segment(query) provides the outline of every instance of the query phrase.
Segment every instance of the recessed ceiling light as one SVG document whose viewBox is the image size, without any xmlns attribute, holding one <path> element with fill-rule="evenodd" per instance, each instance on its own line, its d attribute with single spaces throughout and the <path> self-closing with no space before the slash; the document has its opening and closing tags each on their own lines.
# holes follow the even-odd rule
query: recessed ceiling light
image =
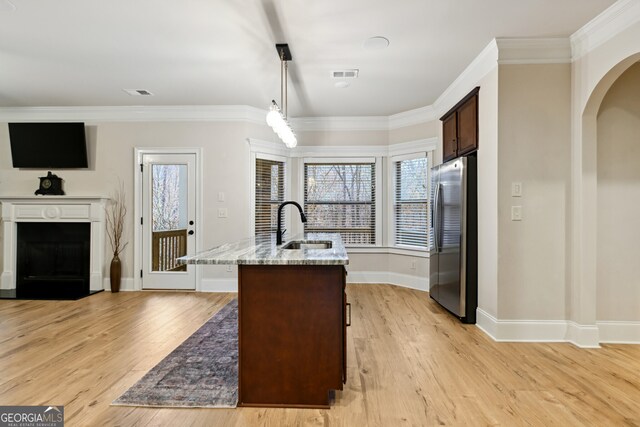
<svg viewBox="0 0 640 427">
<path fill-rule="evenodd" d="M 337 88 L 346 88 L 350 86 L 350 83 L 345 81 L 338 81 L 334 83 L 334 86 Z"/>
<path fill-rule="evenodd" d="M 364 48 L 374 50 L 384 49 L 388 47 L 389 45 L 389 41 L 387 38 L 380 36 L 375 36 L 365 40 L 364 45 L 363 43 Z"/>
<path fill-rule="evenodd" d="M 131 96 L 154 96 L 152 95 L 154 94 L 147 90 L 143 89 L 123 89 L 123 91 L 124 91 Z"/>
</svg>

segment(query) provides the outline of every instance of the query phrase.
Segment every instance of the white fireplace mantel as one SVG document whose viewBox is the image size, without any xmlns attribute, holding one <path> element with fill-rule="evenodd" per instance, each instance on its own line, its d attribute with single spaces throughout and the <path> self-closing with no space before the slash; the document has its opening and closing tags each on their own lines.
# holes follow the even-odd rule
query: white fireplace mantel
<svg viewBox="0 0 640 427">
<path fill-rule="evenodd" d="M 16 285 L 17 223 L 22 222 L 91 222 L 90 253 L 90 291 L 103 290 L 103 277 L 105 234 L 105 207 L 108 197 L 102 196 L 0 196 L 2 207 L 3 235 L 3 270 L 0 279 L 0 289 L 15 289 Z"/>
</svg>

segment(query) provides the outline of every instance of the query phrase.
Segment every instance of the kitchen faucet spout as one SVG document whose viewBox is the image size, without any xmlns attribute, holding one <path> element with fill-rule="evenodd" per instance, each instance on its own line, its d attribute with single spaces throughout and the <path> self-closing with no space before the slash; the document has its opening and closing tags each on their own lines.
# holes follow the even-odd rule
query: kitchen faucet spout
<svg viewBox="0 0 640 427">
<path fill-rule="evenodd" d="M 282 245 L 282 234 L 283 234 L 281 226 L 281 219 L 282 221 L 281 214 L 282 210 L 286 205 L 291 204 L 297 207 L 300 213 L 301 222 L 306 223 L 307 219 L 301 206 L 297 202 L 293 201 L 285 201 L 279 205 L 277 213 L 277 226 L 276 237 L 277 245 Z"/>
</svg>

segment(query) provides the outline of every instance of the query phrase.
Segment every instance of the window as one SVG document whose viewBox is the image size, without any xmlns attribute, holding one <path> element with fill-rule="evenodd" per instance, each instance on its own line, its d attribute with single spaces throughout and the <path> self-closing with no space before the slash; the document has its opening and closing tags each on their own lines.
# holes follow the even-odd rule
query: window
<svg viewBox="0 0 640 427">
<path fill-rule="evenodd" d="M 341 163 L 304 163 L 304 208 L 307 215 L 308 221 L 305 225 L 305 232 L 317 232 L 340 233 L 344 244 L 376 244 L 376 239 L 375 160 L 365 162 Z"/>
<path fill-rule="evenodd" d="M 394 161 L 394 217 L 395 233 L 394 244 L 396 245 L 426 248 L 428 244 L 428 157 L 421 156 Z"/>
<path fill-rule="evenodd" d="M 261 158 L 256 158 L 255 169 L 255 235 L 257 238 L 262 237 L 269 237 L 271 233 L 275 233 L 277 226 L 277 211 L 279 204 L 283 202 L 285 197 L 285 165 L 284 161 Z M 283 211 L 282 218 L 284 224 L 285 213 Z"/>
</svg>

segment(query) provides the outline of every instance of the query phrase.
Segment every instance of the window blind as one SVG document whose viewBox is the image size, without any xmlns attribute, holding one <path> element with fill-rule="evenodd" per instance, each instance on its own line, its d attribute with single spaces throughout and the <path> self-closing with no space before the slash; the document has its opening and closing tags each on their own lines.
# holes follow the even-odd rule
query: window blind
<svg viewBox="0 0 640 427">
<path fill-rule="evenodd" d="M 279 205 L 284 201 L 285 185 L 285 166 L 284 162 L 257 158 L 255 167 L 256 169 L 255 178 L 255 237 L 266 237 L 276 232 L 277 224 L 277 210 Z M 282 223 L 285 224 L 285 212 L 282 213 Z"/>
<path fill-rule="evenodd" d="M 304 163 L 304 207 L 308 221 L 305 225 L 305 232 L 317 232 L 340 233 L 344 244 L 375 244 L 376 221 L 375 204 L 375 163 Z"/>
<path fill-rule="evenodd" d="M 412 159 L 395 162 L 395 201 L 394 205 L 395 227 L 395 244 L 420 247 L 427 247 L 428 239 L 428 195 L 427 174 L 428 162 L 426 157 Z"/>
</svg>

